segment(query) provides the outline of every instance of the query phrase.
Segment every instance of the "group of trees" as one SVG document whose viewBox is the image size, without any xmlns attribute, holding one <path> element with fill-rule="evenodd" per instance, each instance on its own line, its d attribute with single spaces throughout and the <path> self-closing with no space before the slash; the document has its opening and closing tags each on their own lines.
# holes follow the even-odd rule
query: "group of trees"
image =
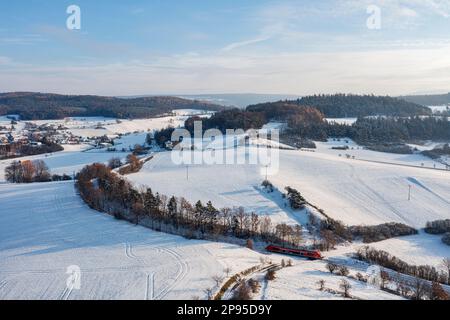
<svg viewBox="0 0 450 320">
<path fill-rule="evenodd" d="M 168 127 L 160 130 L 155 131 L 151 138 L 149 137 L 147 140 L 147 142 L 151 141 L 149 142 L 155 141 L 158 146 L 164 147 L 164 144 L 172 139 L 172 135 L 175 130 L 176 129 L 172 127 Z"/>
<path fill-rule="evenodd" d="M 447 220 L 438 220 L 429 222 L 428 221 L 426 225 L 425 232 L 426 232 L 430 234 L 441 235 L 442 235 L 443 233 L 442 242 L 450 246 L 450 219 L 445 219 Z"/>
<path fill-rule="evenodd" d="M 194 122 L 201 121 L 203 130 L 213 129 L 217 129 L 225 134 L 227 129 L 233 129 L 231 130 L 241 129 L 245 130 L 252 129 L 260 129 L 267 121 L 267 119 L 262 112 L 254 112 L 242 110 L 236 108 L 236 109 L 225 110 L 214 114 L 208 119 L 203 118 L 196 116 L 188 118 L 185 122 L 185 128 L 191 132 L 194 130 Z"/>
<path fill-rule="evenodd" d="M 420 266 L 411 265 L 400 259 L 384 251 L 371 248 L 366 246 L 359 249 L 356 254 L 357 259 L 373 264 L 376 264 L 389 269 L 408 275 L 433 282 L 445 284 L 450 284 L 449 269 L 447 272 L 439 271 L 434 267 L 426 265 Z"/>
<path fill-rule="evenodd" d="M 398 99 L 387 97 L 344 95 L 337 95 L 325 95 L 305 97 L 296 101 L 281 101 L 248 106 L 246 110 L 235 109 L 218 112 L 209 119 L 203 119 L 199 117 L 191 117 L 185 123 L 185 127 L 189 130 L 193 130 L 194 121 L 202 121 L 204 130 L 215 128 L 223 132 L 227 129 L 259 129 L 266 123 L 273 120 L 286 122 L 287 126 L 283 131 L 281 137 L 299 137 L 323 141 L 330 137 L 348 137 L 364 145 L 376 143 L 396 143 L 414 140 L 439 140 L 450 139 L 450 121 L 445 117 L 433 117 L 429 108 L 424 107 Z M 358 117 L 357 121 L 351 125 L 325 121 L 325 117 Z"/>
<path fill-rule="evenodd" d="M 109 163 L 109 168 L 112 169 L 120 167 L 118 171 L 121 175 L 124 175 L 139 172 L 143 166 L 144 164 L 136 155 L 132 153 L 127 156 L 126 161 L 126 165 L 125 165 L 121 167 L 119 163 L 121 164 L 120 159 L 119 162 L 117 160 L 111 159 Z"/>
<path fill-rule="evenodd" d="M 303 136 L 301 137 L 319 140 L 325 140 L 331 137 L 348 137 L 363 145 L 386 143 L 399 143 L 417 140 L 446 140 L 450 139 L 450 122 L 446 118 L 438 117 L 414 117 L 410 118 L 388 117 L 371 117 L 367 118 L 358 118 L 356 122 L 351 125 L 332 122 L 313 122 L 309 124 L 305 122 L 301 123 L 297 126 L 290 124 L 287 131 L 290 135 L 295 134 Z"/>
<path fill-rule="evenodd" d="M 306 204 L 306 200 L 305 199 L 298 190 L 295 189 L 290 187 L 286 187 L 287 194 L 287 198 L 289 202 L 291 208 L 295 210 L 299 210 L 304 208 Z"/>
<path fill-rule="evenodd" d="M 5 177 L 8 182 L 15 183 L 21 183 L 44 182 L 51 181 L 51 176 L 49 172 L 48 168 L 44 161 L 40 160 L 31 161 L 27 160 L 25 161 L 13 161 L 10 165 L 5 168 Z"/>
<path fill-rule="evenodd" d="M 432 110 L 420 105 L 400 99 L 387 96 L 361 95 L 345 94 L 335 94 L 333 95 L 316 95 L 304 97 L 292 102 L 301 105 L 314 106 L 327 117 L 332 118 L 359 117 L 383 115 L 388 116 L 396 116 L 405 117 L 419 115 L 430 115 Z"/>
<path fill-rule="evenodd" d="M 450 144 L 446 143 L 441 147 L 435 147 L 434 149 L 430 150 L 426 150 L 422 152 L 422 154 L 429 157 L 433 159 L 436 159 L 442 156 L 450 156 Z"/>
<path fill-rule="evenodd" d="M 137 191 L 130 183 L 113 172 L 106 166 L 102 164 L 93 164 L 82 169 L 78 176 L 77 187 L 81 196 L 89 206 L 96 210 L 108 213 L 120 219 L 124 219 L 137 224 L 141 224 L 156 230 L 165 229 L 166 232 L 178 234 L 188 237 L 197 238 L 213 237 L 213 238 L 230 236 L 245 239 L 253 238 L 281 245 L 299 246 L 302 238 L 302 230 L 300 226 L 293 226 L 285 224 L 274 225 L 269 217 L 260 217 L 255 212 L 248 213 L 242 208 L 228 208 L 216 209 L 211 202 L 204 204 L 200 201 L 193 205 L 183 198 L 169 197 L 154 192 L 149 188 L 144 191 Z"/>
<path fill-rule="evenodd" d="M 360 239 L 365 243 L 370 243 L 384 240 L 395 237 L 417 234 L 417 230 L 404 224 L 395 222 L 369 226 L 349 226 L 329 216 L 321 209 L 309 203 L 308 204 L 318 211 L 324 218 L 319 219 L 316 215 L 310 213 L 308 227 L 311 233 L 315 234 L 319 234 L 322 240 L 315 246 L 321 250 L 330 250 L 337 244 L 347 241 L 351 241 Z"/>
<path fill-rule="evenodd" d="M 13 143 L 5 145 L 0 145 L 0 159 L 13 158 L 50 153 L 62 151 L 65 149 L 61 145 L 54 143 L 45 138 L 40 141 L 43 144 L 36 146 L 32 146 L 28 144 L 18 143 Z"/>
<path fill-rule="evenodd" d="M 369 226 L 354 226 L 350 227 L 350 232 L 354 238 L 361 238 L 364 243 L 378 242 L 387 239 L 395 237 L 411 235 L 417 234 L 419 232 L 416 229 L 401 223 L 386 223 L 381 225 Z"/>
<path fill-rule="evenodd" d="M 447 220 L 439 220 L 431 221 L 426 223 L 425 232 L 429 233 L 430 234 L 443 234 L 449 232 L 450 232 L 450 219 L 445 219 Z"/>
<path fill-rule="evenodd" d="M 15 114 L 20 115 L 21 119 L 28 120 L 53 119 L 62 119 L 66 117 L 76 117 L 99 116 L 119 118 L 148 118 L 171 112 L 176 109 L 196 109 L 216 111 L 223 109 L 224 107 L 201 101 L 184 99 L 175 97 L 146 97 L 125 99 L 121 98 L 94 96 L 64 95 L 37 93 L 15 92 L 17 93 L 6 93 L 0 94 L 0 115 Z"/>
</svg>

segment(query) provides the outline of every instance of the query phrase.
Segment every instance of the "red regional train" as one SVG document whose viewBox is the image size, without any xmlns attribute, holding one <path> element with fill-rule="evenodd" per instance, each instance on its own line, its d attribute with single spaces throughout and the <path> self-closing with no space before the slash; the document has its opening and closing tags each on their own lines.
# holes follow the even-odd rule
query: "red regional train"
<svg viewBox="0 0 450 320">
<path fill-rule="evenodd" d="M 323 256 L 322 256 L 320 251 L 316 250 L 297 249 L 285 248 L 273 245 L 266 246 L 266 250 L 270 252 L 284 254 L 303 257 L 307 258 L 310 260 L 319 260 L 323 259 Z"/>
</svg>

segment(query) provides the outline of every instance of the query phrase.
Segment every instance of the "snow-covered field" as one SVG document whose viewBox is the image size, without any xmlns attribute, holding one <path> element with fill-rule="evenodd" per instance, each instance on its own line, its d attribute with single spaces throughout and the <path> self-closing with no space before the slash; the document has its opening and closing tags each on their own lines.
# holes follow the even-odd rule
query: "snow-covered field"
<svg viewBox="0 0 450 320">
<path fill-rule="evenodd" d="M 72 175 L 80 170 L 85 166 L 96 162 L 103 163 L 107 163 L 111 158 L 116 157 L 124 159 L 130 152 L 116 152 L 112 153 L 104 151 L 89 152 L 85 151 L 88 147 L 87 145 L 64 145 L 65 150 L 61 152 L 19 158 L 18 160 L 34 160 L 41 159 L 47 164 L 52 174 L 65 174 Z M 0 160 L 0 181 L 4 181 L 4 169 L 13 161 L 18 159 L 10 159 L 8 160 Z"/>
<path fill-rule="evenodd" d="M 347 155 L 354 156 L 356 159 L 383 162 L 405 165 L 410 165 L 420 167 L 436 168 L 445 169 L 445 166 L 439 162 L 417 153 L 413 154 L 397 154 L 380 152 L 368 150 L 361 146 L 360 146 L 350 139 L 329 139 L 328 142 L 316 142 L 317 150 L 316 152 L 321 154 L 335 156 L 340 157 L 338 156 L 344 157 Z M 412 147 L 416 147 L 420 150 L 429 150 L 443 143 L 437 143 L 429 142 L 422 146 L 416 145 L 412 145 Z M 343 147 L 348 146 L 349 150 L 334 150 L 333 147 Z"/>
<path fill-rule="evenodd" d="M 350 125 L 354 124 L 357 120 L 357 118 L 326 118 L 326 121 L 333 123 L 333 122 L 339 124 Z"/>
<path fill-rule="evenodd" d="M 4 167 L 12 160 L 0 161 L 0 299 L 190 299 L 194 297 L 205 298 L 205 289 L 214 287 L 212 276 L 222 275 L 226 266 L 237 272 L 260 263 L 261 254 L 234 245 L 187 240 L 179 237 L 156 232 L 115 219 L 87 208 L 75 193 L 72 182 L 22 185 L 3 184 Z M 364 224 L 370 225 L 388 222 L 402 222 L 414 227 L 423 228 L 428 220 L 450 219 L 450 171 L 435 170 L 443 165 L 420 155 L 399 155 L 365 150 L 350 140 L 340 139 L 317 144 L 315 152 L 295 150 L 279 150 L 279 170 L 273 174 L 268 170 L 268 179 L 282 192 L 287 185 L 298 189 L 308 201 L 325 210 L 327 214 L 350 225 Z M 170 152 L 160 152 L 137 173 L 126 177 L 140 187 L 145 185 L 163 194 L 184 197 L 192 202 L 199 200 L 203 202 L 211 201 L 215 207 L 243 207 L 248 211 L 269 216 L 275 223 L 306 224 L 307 218 L 305 211 L 294 212 L 285 205 L 286 200 L 276 193 L 268 194 L 260 188 L 267 172 L 263 165 L 249 164 L 179 165 L 173 162 Z M 335 294 L 317 290 L 317 281 L 325 279 L 327 288 L 339 291 L 340 278 L 325 272 L 325 262 L 311 262 L 294 258 L 294 267 L 279 270 L 276 281 L 265 283 L 257 299 L 333 299 L 342 297 Z M 102 130 L 109 134 L 136 132 L 123 136 L 115 142 L 117 150 L 144 143 L 146 131 L 173 125 L 178 127 L 192 111 L 177 111 L 177 116 L 147 120 L 73 119 L 64 123 L 69 129 L 97 135 Z M 450 247 L 443 245 L 438 237 L 420 233 L 419 235 L 388 240 L 370 245 L 376 248 L 385 250 L 410 263 L 439 265 L 442 259 L 450 256 Z M 43 159 L 54 174 L 72 174 L 88 164 L 107 161 L 113 157 L 124 158 L 129 152 L 107 152 L 103 150 L 87 150 L 87 145 L 66 146 L 63 152 L 19 159 Z M 396 297 L 351 280 L 354 295 L 359 298 L 392 299 Z M 66 290 L 67 267 L 77 265 L 81 270 L 81 290 Z M 260 145 L 285 146 L 261 138 L 250 141 L 250 148 Z M 221 139 L 203 146 L 205 151 L 221 149 Z M 235 149 L 238 153 L 245 154 L 244 140 L 241 136 Z M 357 249 L 360 244 L 354 244 L 343 250 L 348 253 Z M 349 145 L 349 150 L 332 150 L 333 146 Z M 265 129 L 282 126 L 282 124 L 269 124 Z M 106 129 L 94 129 L 100 121 Z M 411 201 L 407 197 L 411 186 Z M 271 255 L 272 259 L 282 259 L 276 255 Z M 341 254 L 331 252 L 330 257 Z M 422 148 L 432 148 L 433 143 Z"/>
<path fill-rule="evenodd" d="M 443 270 L 444 268 L 442 264 L 444 258 L 450 258 L 450 247 L 444 244 L 441 240 L 442 236 L 436 235 L 432 235 L 421 232 L 417 235 L 416 235 L 390 239 L 376 243 L 370 244 L 370 247 L 386 251 L 410 264 L 417 265 L 431 265 L 439 269 Z"/>
<path fill-rule="evenodd" d="M 427 221 L 450 218 L 450 172 L 419 167 L 422 160 L 420 154 L 411 157 L 363 150 L 350 150 L 346 152 L 358 155 L 354 160 L 339 155 L 342 151 L 330 149 L 330 145 L 319 144 L 316 152 L 280 150 L 279 171 L 267 178 L 281 191 L 287 186 L 297 188 L 309 201 L 322 208 L 331 216 L 350 225 L 370 225 L 388 222 L 401 222 L 422 229 Z M 146 185 L 163 194 L 182 196 L 191 201 L 206 201 L 211 200 L 216 207 L 229 207 L 240 206 L 263 215 L 269 215 L 277 222 L 298 222 L 300 218 L 289 212 L 281 199 L 272 199 L 265 193 L 260 191 L 260 186 L 265 177 L 265 167 L 247 164 L 221 165 L 180 165 L 173 162 L 170 152 L 157 154 L 155 158 L 146 164 L 140 172 L 127 177 L 139 185 Z M 238 153 L 246 152 L 243 146 L 237 148 Z M 368 162 L 364 160 L 382 161 L 387 163 Z M 411 201 L 407 199 L 411 186 Z"/>
<path fill-rule="evenodd" d="M 226 278 L 224 269 L 230 268 L 229 276 L 261 263 L 261 256 L 278 264 L 284 256 L 276 255 L 264 255 L 235 245 L 192 240 L 157 232 L 122 221 L 89 209 L 76 194 L 72 182 L 19 185 L 0 184 L 0 299 L 140 299 L 205 299 L 205 289 L 217 288 L 212 278 L 217 275 Z M 324 293 L 318 290 L 316 282 L 320 279 L 326 279 L 326 287 L 339 291 L 339 281 L 343 278 L 326 273 L 324 261 L 311 262 L 303 259 L 293 258 L 294 266 L 278 271 L 277 280 L 263 284 L 261 292 L 254 299 L 342 299 L 341 295 Z M 367 286 L 351 279 L 353 295 L 365 299 L 395 299 L 398 298 Z M 67 271 L 74 270 L 74 266 L 80 270 L 80 288 L 67 289 L 66 282 L 70 275 Z"/>
<path fill-rule="evenodd" d="M 213 276 L 224 275 L 224 268 L 230 267 L 235 273 L 260 263 L 258 253 L 233 245 L 189 240 L 179 237 L 156 232 L 121 221 L 89 209 L 75 193 L 72 182 L 22 185 L 0 184 L 0 299 L 191 299 L 195 297 L 205 298 L 204 289 L 214 287 Z M 81 290 L 67 290 L 66 281 L 69 276 L 66 272 L 69 266 L 78 266 L 81 271 Z"/>
<path fill-rule="evenodd" d="M 195 202 L 199 200 L 203 202 L 211 201 L 216 208 L 231 207 L 243 207 L 249 211 L 253 211 L 261 215 L 267 215 L 275 222 L 283 222 L 292 223 L 301 218 L 299 214 L 292 219 L 293 214 L 289 214 L 288 210 L 280 203 L 280 199 L 272 199 L 270 195 L 261 190 L 261 184 L 263 180 L 261 169 L 258 165 L 247 164 L 243 165 L 179 165 L 173 162 L 170 152 L 163 152 L 155 155 L 154 159 L 146 163 L 139 173 L 128 175 L 127 179 L 140 186 L 144 185 L 149 186 L 156 192 L 168 195 L 182 196 L 191 202 Z M 240 148 L 240 152 L 245 152 L 244 148 Z"/>
<path fill-rule="evenodd" d="M 320 261 L 295 261 L 294 266 L 279 270 L 276 275 L 276 279 L 267 283 L 263 282 L 260 298 L 264 300 L 281 300 L 285 299 L 300 300 L 333 300 L 344 299 L 341 294 L 342 290 L 339 285 L 344 278 L 350 283 L 351 287 L 350 293 L 355 299 L 370 300 L 397 300 L 402 299 L 401 297 L 382 291 L 365 283 L 344 277 L 330 274 L 326 269 L 324 263 Z M 335 291 L 333 292 L 319 290 L 319 281 L 323 280 L 325 289 L 330 289 Z M 356 272 L 352 270 L 351 274 L 355 274 Z"/>
<path fill-rule="evenodd" d="M 432 220 L 450 218 L 450 172 L 388 164 L 375 163 L 358 160 L 348 159 L 333 155 L 318 152 L 314 153 L 308 152 L 280 150 L 280 168 L 279 173 L 269 179 L 279 188 L 288 185 L 297 189 L 311 202 L 325 210 L 329 215 L 348 224 L 362 224 L 369 225 L 387 222 L 402 222 L 415 227 L 423 228 L 428 220 Z M 409 186 L 411 186 L 411 201 L 408 201 Z"/>
<path fill-rule="evenodd" d="M 174 116 L 170 116 L 146 119 L 137 119 L 133 120 L 127 119 L 118 119 L 98 117 L 88 117 L 68 118 L 64 120 L 48 120 L 30 121 L 39 125 L 48 124 L 61 125 L 67 128 L 67 130 L 76 136 L 89 137 L 96 137 L 106 135 L 111 136 L 119 134 L 138 132 L 151 131 L 168 127 L 168 126 L 177 127 L 181 126 L 187 118 L 193 114 L 203 114 L 205 113 L 197 110 L 177 110 Z"/>
<path fill-rule="evenodd" d="M 443 105 L 439 106 L 429 106 L 430 109 L 434 112 L 440 112 L 444 111 L 449 110 L 449 106 Z"/>
</svg>

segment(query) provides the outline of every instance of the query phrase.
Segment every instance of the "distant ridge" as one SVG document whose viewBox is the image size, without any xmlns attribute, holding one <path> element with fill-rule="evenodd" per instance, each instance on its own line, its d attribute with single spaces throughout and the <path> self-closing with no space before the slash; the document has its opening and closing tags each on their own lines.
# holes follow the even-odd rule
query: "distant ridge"
<svg viewBox="0 0 450 320">
<path fill-rule="evenodd" d="M 164 96 L 156 96 L 136 98 L 123 98 L 88 95 L 66 95 L 47 93 L 25 92 L 0 93 L 0 116 L 11 114 L 15 114 L 26 120 L 53 119 L 62 119 L 66 117 L 85 116 L 99 116 L 119 118 L 148 118 L 164 114 L 179 109 L 196 109 L 212 111 L 218 111 L 226 108 L 217 104 L 189 99 L 183 99 L 178 97 Z"/>
<path fill-rule="evenodd" d="M 185 99 L 202 101 L 224 106 L 228 106 L 241 108 L 245 108 L 250 105 L 266 102 L 274 102 L 282 100 L 293 100 L 297 99 L 301 97 L 300 95 L 278 94 L 267 94 L 245 93 L 240 93 L 236 94 L 230 93 L 226 93 L 222 94 L 190 94 L 182 95 L 178 94 L 170 95 L 177 97 Z M 141 96 L 123 96 L 118 98 L 126 98 L 124 99 L 136 98 L 151 97 L 155 95 L 143 95 Z"/>
<path fill-rule="evenodd" d="M 444 94 L 422 95 L 412 95 L 399 97 L 407 101 L 411 102 L 425 106 L 431 106 L 446 105 L 450 104 L 450 93 L 446 93 L 448 94 Z"/>
</svg>

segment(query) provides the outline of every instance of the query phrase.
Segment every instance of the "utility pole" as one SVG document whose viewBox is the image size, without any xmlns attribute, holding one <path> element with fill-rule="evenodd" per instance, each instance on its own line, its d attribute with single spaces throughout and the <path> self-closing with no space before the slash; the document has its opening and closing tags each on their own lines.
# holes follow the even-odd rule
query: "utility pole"
<svg viewBox="0 0 450 320">
<path fill-rule="evenodd" d="M 412 186 L 410 185 L 408 185 L 409 189 L 408 194 L 408 201 L 411 201 L 411 192 Z"/>
<path fill-rule="evenodd" d="M 186 165 L 186 176 L 187 182 L 189 179 L 189 167 L 190 166 Z"/>
<path fill-rule="evenodd" d="M 265 166 L 266 169 L 265 180 L 268 181 L 268 165 Z"/>
</svg>

